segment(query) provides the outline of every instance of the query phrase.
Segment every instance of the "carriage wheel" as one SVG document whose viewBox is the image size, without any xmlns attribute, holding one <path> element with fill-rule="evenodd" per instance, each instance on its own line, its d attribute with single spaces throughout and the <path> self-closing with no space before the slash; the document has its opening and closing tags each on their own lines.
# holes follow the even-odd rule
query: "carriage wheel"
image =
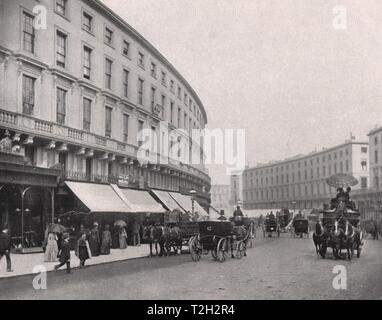
<svg viewBox="0 0 382 320">
<path fill-rule="evenodd" d="M 322 258 L 325 259 L 326 254 L 327 250 L 327 246 L 326 245 L 322 245 L 320 249 L 319 248 L 319 253 Z"/>
<path fill-rule="evenodd" d="M 218 254 L 216 249 L 212 250 L 211 249 L 211 254 L 212 256 L 215 261 L 218 260 Z"/>
<path fill-rule="evenodd" d="M 227 240 L 224 238 L 223 238 L 219 240 L 217 248 L 217 257 L 220 262 L 224 262 L 226 260 L 227 256 Z"/>
<path fill-rule="evenodd" d="M 248 243 L 248 247 L 251 248 L 253 247 L 253 242 L 252 238 L 249 238 L 247 242 Z"/>
<path fill-rule="evenodd" d="M 198 262 L 199 261 L 201 257 L 201 253 L 199 240 L 195 237 L 194 237 L 190 239 L 189 244 L 191 257 L 194 262 Z"/>
<path fill-rule="evenodd" d="M 244 256 L 245 250 L 245 246 L 243 241 L 239 241 L 236 246 L 236 250 L 235 254 L 236 258 L 240 259 Z"/>
</svg>

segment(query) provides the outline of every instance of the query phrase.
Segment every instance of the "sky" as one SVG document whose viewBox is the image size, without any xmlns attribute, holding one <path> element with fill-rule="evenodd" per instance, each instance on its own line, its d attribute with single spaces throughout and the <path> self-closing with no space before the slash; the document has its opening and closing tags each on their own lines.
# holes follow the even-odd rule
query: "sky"
<svg viewBox="0 0 382 320">
<path fill-rule="evenodd" d="M 373 0 L 195 0 L 101 0 L 122 17 L 157 48 L 189 82 L 204 103 L 208 118 L 208 128 L 246 129 L 246 163 L 252 166 L 274 160 L 278 160 L 343 143 L 352 134 L 359 140 L 368 141 L 367 133 L 382 123 L 382 1 Z M 217 165 L 209 167 L 212 183 L 230 183 L 225 168 Z M 344 6 L 346 17 L 346 29 L 334 28 L 333 22 L 339 22 L 339 13 L 333 9 L 338 5 Z"/>
</svg>

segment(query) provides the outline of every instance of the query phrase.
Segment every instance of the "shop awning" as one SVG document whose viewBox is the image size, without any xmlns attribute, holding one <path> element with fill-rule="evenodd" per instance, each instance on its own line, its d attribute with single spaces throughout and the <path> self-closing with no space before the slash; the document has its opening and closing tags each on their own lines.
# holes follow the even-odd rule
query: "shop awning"
<svg viewBox="0 0 382 320">
<path fill-rule="evenodd" d="M 70 189 L 89 210 L 94 213 L 99 212 L 133 212 L 133 208 L 132 208 L 126 203 L 122 200 L 110 185 L 97 184 L 77 182 L 72 182 L 68 181 L 64 183 L 70 188 Z"/>
<path fill-rule="evenodd" d="M 165 213 L 166 211 L 149 193 L 148 191 L 131 189 L 119 188 L 126 199 L 123 199 L 128 202 L 126 203 L 134 209 L 133 213 L 134 212 L 141 213 Z"/>
<path fill-rule="evenodd" d="M 167 191 L 153 190 L 152 191 L 152 192 L 163 204 L 169 211 L 179 210 L 182 212 L 184 212 L 183 208 L 175 201 Z"/>
<path fill-rule="evenodd" d="M 172 192 L 168 192 L 171 196 L 185 211 L 192 212 L 192 201 L 190 196 L 183 195 L 179 193 Z M 197 201 L 194 201 L 194 211 L 199 214 L 202 215 L 207 215 L 208 217 L 208 213 L 201 207 Z"/>
</svg>

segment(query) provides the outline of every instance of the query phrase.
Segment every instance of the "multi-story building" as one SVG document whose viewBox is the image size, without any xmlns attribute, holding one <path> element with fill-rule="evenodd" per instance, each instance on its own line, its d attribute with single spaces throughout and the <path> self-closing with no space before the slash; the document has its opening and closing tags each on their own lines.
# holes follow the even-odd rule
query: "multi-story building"
<svg viewBox="0 0 382 320">
<path fill-rule="evenodd" d="M 232 207 L 233 206 L 241 205 L 243 201 L 243 171 L 236 171 L 231 173 L 230 178 L 230 194 L 229 203 Z"/>
<path fill-rule="evenodd" d="M 243 174 L 243 185 L 244 207 L 248 209 L 259 209 L 282 208 L 300 209 L 321 208 L 324 202 L 328 202 L 336 193 L 336 189 L 328 186 L 325 180 L 332 175 L 338 173 L 347 173 L 352 175 L 358 179 L 359 183 L 353 188 L 356 194 L 356 189 L 367 189 L 369 185 L 369 144 L 365 142 L 358 142 L 351 140 L 340 145 L 317 152 L 313 152 L 307 155 L 301 155 L 281 161 L 273 162 L 246 169 Z"/>
<path fill-rule="evenodd" d="M 377 189 L 381 188 L 382 184 L 382 157 L 381 159 L 382 153 L 382 126 L 373 130 L 368 134 L 369 138 L 370 156 L 370 187 L 373 189 Z"/>
<path fill-rule="evenodd" d="M 382 153 L 382 127 L 377 127 L 368 134 L 369 138 L 370 178 L 370 187 L 366 190 L 361 190 L 357 191 L 354 198 L 358 202 L 361 213 L 364 219 L 374 219 L 379 220 L 382 215 L 382 163 L 381 159 Z"/>
<path fill-rule="evenodd" d="M 204 165 L 203 142 L 191 140 L 190 130 L 202 131 L 207 123 L 207 116 L 202 102 L 192 87 L 167 59 L 133 28 L 98 0 L 1 0 L 0 5 L 0 140 L 4 138 L 1 149 L 0 160 L 6 163 L 0 175 L 0 202 L 2 222 L 14 219 L 24 227 L 26 213 L 20 202 L 25 197 L 30 215 L 30 228 L 41 231 L 42 226 L 63 202 L 55 200 L 57 194 L 64 194 L 66 190 L 56 189 L 66 181 L 82 181 L 101 184 L 113 183 L 135 188 L 148 189 L 159 189 L 185 193 L 195 189 L 200 203 L 206 207 L 209 203 L 210 179 Z M 139 162 L 138 152 L 143 144 L 142 131 L 148 131 L 165 142 L 144 150 L 150 161 Z M 21 211 L 21 217 L 13 213 Z M 26 238 L 22 231 L 19 237 Z"/>
<path fill-rule="evenodd" d="M 227 213 L 231 210 L 232 206 L 230 204 L 230 186 L 228 185 L 212 185 L 211 188 L 211 206 L 216 210 L 221 211 L 219 210 L 223 210 Z"/>
</svg>

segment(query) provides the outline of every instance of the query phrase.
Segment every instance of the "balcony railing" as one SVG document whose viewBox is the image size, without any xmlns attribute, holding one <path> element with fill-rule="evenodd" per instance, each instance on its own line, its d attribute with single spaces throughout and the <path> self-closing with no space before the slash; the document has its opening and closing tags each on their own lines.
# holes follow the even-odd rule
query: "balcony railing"
<svg viewBox="0 0 382 320">
<path fill-rule="evenodd" d="M 106 152 L 113 153 L 122 153 L 122 156 L 135 157 L 137 153 L 137 147 L 114 139 L 101 136 L 89 132 L 67 127 L 67 126 L 34 118 L 33 116 L 22 114 L 0 109 L 0 126 L 2 125 L 8 129 L 12 129 L 18 132 L 22 131 L 32 136 L 37 135 L 44 136 L 48 139 L 76 144 L 90 149 L 102 147 Z M 203 170 L 202 166 L 185 164 L 181 165 L 180 161 L 176 160 L 157 154 L 153 154 L 153 159 L 155 159 L 160 163 L 164 163 L 163 160 L 167 159 L 166 163 L 175 170 L 180 170 L 186 173 L 197 177 L 209 183 L 211 182 L 210 178 L 205 170 Z"/>
<path fill-rule="evenodd" d="M 85 182 L 104 183 L 109 184 L 107 183 L 116 184 L 118 183 L 118 177 L 111 175 L 103 175 L 89 174 L 85 172 L 74 171 L 68 170 L 64 170 L 62 173 L 61 178 L 67 180 L 72 180 Z"/>
</svg>

